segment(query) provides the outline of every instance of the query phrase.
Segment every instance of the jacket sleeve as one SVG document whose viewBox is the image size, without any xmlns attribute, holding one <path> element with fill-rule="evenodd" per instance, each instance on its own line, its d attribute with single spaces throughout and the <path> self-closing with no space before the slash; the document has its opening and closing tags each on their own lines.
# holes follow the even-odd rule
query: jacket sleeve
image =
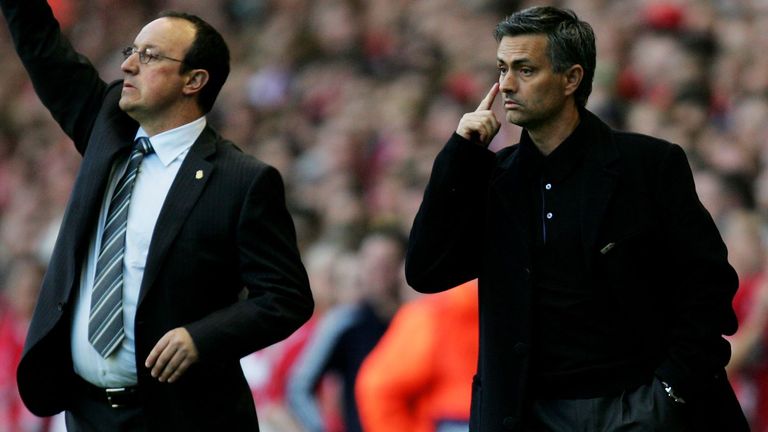
<svg viewBox="0 0 768 432">
<path fill-rule="evenodd" d="M 239 358 L 286 338 L 308 320 L 313 312 L 314 304 L 307 276 L 298 251 L 293 223 L 285 204 L 283 183 L 276 169 L 267 166 L 257 177 L 250 187 L 244 203 L 237 229 L 237 243 L 241 281 L 247 293 L 243 299 L 185 326 L 193 338 L 200 354 L 200 358 L 209 360 Z"/>
<path fill-rule="evenodd" d="M 42 0 L 0 0 L 0 6 L 6 18 L 16 51 L 29 75 L 37 95 L 66 134 L 74 141 L 78 151 L 83 154 L 88 141 L 88 137 L 107 90 L 107 86 L 88 59 L 76 52 L 63 34 L 48 4 Z"/>
<path fill-rule="evenodd" d="M 678 146 L 672 145 L 661 164 L 658 188 L 661 193 L 662 224 L 665 228 L 663 233 L 667 241 L 668 273 L 672 287 L 676 287 L 677 292 L 670 293 L 668 313 L 668 358 L 656 371 L 657 376 L 670 383 L 683 398 L 696 392 L 716 380 L 729 360 L 730 348 L 723 335 L 733 335 L 737 328 L 737 321 L 732 306 L 732 300 L 738 286 L 738 279 L 734 270 L 727 261 L 727 250 L 711 217 L 700 202 L 696 193 L 692 174 L 683 150 Z"/>
<path fill-rule="evenodd" d="M 485 233 L 485 219 L 488 184 L 496 160 L 493 152 L 470 142 L 455 133 L 436 158 L 423 200 L 411 229 L 406 260 L 406 277 L 409 284 L 419 292 L 437 292 L 446 290 L 477 277 L 482 256 L 482 240 Z"/>
</svg>

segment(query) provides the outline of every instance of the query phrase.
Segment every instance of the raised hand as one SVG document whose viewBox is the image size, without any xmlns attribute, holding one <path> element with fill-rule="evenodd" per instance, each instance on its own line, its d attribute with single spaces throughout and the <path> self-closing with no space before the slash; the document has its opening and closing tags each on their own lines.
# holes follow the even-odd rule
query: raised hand
<svg viewBox="0 0 768 432">
<path fill-rule="evenodd" d="M 480 103 L 475 111 L 463 115 L 456 130 L 457 134 L 471 141 L 481 145 L 487 147 L 498 131 L 500 127 L 500 123 L 491 109 L 496 96 L 499 91 L 499 84 L 495 83 L 485 97 Z"/>
</svg>

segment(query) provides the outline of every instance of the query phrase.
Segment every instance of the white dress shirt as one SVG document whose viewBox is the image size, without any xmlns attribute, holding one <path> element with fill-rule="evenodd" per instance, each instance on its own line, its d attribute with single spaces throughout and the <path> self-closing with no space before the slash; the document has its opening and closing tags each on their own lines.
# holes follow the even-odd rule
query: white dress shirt
<svg viewBox="0 0 768 432">
<path fill-rule="evenodd" d="M 71 332 L 71 351 L 75 372 L 86 380 L 99 387 L 121 387 L 135 385 L 137 381 L 135 350 L 134 321 L 139 294 L 150 243 L 157 219 L 172 183 L 190 148 L 206 126 L 205 116 L 192 122 L 149 138 L 155 152 L 144 157 L 134 184 L 128 213 L 125 252 L 123 266 L 123 317 L 125 336 L 120 346 L 106 360 L 95 350 L 88 340 L 88 327 L 91 299 L 97 258 L 105 221 L 113 191 L 127 164 L 127 160 L 119 161 L 114 165 L 101 207 L 97 226 L 90 242 L 88 252 L 82 267 L 79 288 L 76 299 Z M 138 129 L 136 137 L 148 136 L 142 127 Z M 142 368 L 144 359 L 140 359 Z"/>
</svg>

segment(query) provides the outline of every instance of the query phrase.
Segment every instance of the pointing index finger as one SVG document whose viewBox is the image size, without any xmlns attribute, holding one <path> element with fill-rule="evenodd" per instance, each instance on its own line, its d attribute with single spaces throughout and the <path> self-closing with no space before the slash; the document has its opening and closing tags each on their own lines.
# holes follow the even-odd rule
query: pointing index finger
<svg viewBox="0 0 768 432">
<path fill-rule="evenodd" d="M 485 98 L 481 101 L 476 110 L 477 111 L 486 110 L 490 110 L 497 94 L 498 94 L 499 90 L 499 83 L 494 83 L 494 84 Z"/>
</svg>

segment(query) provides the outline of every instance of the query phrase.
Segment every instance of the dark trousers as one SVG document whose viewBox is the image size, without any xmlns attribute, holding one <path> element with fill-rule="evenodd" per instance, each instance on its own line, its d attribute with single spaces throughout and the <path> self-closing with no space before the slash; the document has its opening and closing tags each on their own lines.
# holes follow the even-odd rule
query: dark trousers
<svg viewBox="0 0 768 432">
<path fill-rule="evenodd" d="M 146 428 L 144 410 L 140 403 L 133 403 L 123 406 L 113 408 L 104 397 L 100 397 L 85 381 L 79 380 L 75 387 L 69 407 L 65 413 L 65 423 L 68 432 L 146 432 Z"/>
<path fill-rule="evenodd" d="M 669 398 L 659 379 L 654 379 L 651 383 L 623 392 L 619 395 L 584 399 L 546 400 L 535 400 L 532 409 L 532 419 L 525 432 L 683 432 L 692 430 L 685 417 L 684 412 L 685 407 Z"/>
</svg>

